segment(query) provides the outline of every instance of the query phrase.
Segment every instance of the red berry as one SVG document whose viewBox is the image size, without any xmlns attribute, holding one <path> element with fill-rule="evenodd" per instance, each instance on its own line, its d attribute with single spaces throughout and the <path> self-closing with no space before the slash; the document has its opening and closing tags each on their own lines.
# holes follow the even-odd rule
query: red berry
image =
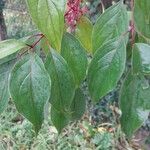
<svg viewBox="0 0 150 150">
<path fill-rule="evenodd" d="M 75 31 L 77 21 L 81 18 L 81 16 L 87 12 L 88 11 L 87 7 L 81 7 L 82 0 L 68 0 L 67 5 L 67 10 L 65 14 L 65 19 L 66 23 L 69 28 L 70 32 L 74 32 L 74 29 Z"/>
</svg>

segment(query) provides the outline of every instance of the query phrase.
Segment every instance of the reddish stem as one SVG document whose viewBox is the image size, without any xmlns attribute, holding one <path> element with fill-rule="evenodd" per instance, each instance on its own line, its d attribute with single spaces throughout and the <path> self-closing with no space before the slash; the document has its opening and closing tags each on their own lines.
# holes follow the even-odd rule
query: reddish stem
<svg viewBox="0 0 150 150">
<path fill-rule="evenodd" d="M 43 36 L 43 34 L 41 33 L 37 33 L 39 34 L 32 35 L 29 39 L 34 38 L 32 37 Z"/>
<path fill-rule="evenodd" d="M 41 41 L 41 39 L 45 36 L 43 34 L 40 34 L 36 36 L 41 36 L 36 42 L 31 45 L 26 44 L 28 45 L 26 46 L 29 46 L 31 50 L 32 49 Z"/>
</svg>

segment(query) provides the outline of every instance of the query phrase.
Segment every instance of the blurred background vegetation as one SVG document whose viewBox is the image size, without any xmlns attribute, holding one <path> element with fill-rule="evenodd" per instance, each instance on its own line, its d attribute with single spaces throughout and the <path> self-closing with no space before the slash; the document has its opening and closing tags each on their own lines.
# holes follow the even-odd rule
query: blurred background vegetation
<svg viewBox="0 0 150 150">
<path fill-rule="evenodd" d="M 121 114 L 117 106 L 118 92 L 120 85 L 113 91 L 103 98 L 101 102 L 95 105 L 92 104 L 89 95 L 88 95 L 86 82 L 84 82 L 82 88 L 87 99 L 87 110 L 85 114 L 81 120 L 68 126 L 64 130 L 61 135 L 58 135 L 56 130 L 53 126 L 49 117 L 45 121 L 41 130 L 38 136 L 36 137 L 31 124 L 18 113 L 12 101 L 10 99 L 9 105 L 0 117 L 0 150 L 62 150 L 118 150 L 135 149 L 140 150 L 142 146 L 143 150 L 149 150 L 150 136 L 150 124 L 148 120 L 139 131 L 135 134 L 135 138 L 129 143 L 125 138 L 125 136 L 122 132 L 120 127 L 119 118 Z M 26 5 L 25 0 L 0 0 L 0 41 L 5 39 L 14 38 L 18 39 L 32 34 L 36 29 L 28 13 Z M 97 18 L 103 11 L 104 7 L 106 8 L 110 7 L 113 3 L 119 0 L 89 0 L 85 2 L 89 8 L 88 16 L 92 20 L 93 24 Z M 124 0 L 125 4 L 127 5 L 127 9 L 130 10 L 130 0 Z M 139 142 L 135 140 L 140 139 Z"/>
<path fill-rule="evenodd" d="M 27 11 L 26 3 L 25 0 L 1 0 L 0 5 L 1 18 L 1 22 L 3 29 L 4 34 L 0 37 L 2 37 L 2 39 L 9 38 L 20 38 L 25 36 L 29 34 L 35 28 L 33 24 Z M 5 21 L 5 25 L 2 24 L 4 24 L 3 22 Z M 5 20 L 2 20 L 3 17 Z M 4 29 L 5 27 L 6 25 L 6 29 Z M 6 30 L 7 32 L 7 33 L 5 32 Z M 3 35 L 6 34 L 5 36 Z M 2 14 L 3 12 L 3 16 Z"/>
</svg>

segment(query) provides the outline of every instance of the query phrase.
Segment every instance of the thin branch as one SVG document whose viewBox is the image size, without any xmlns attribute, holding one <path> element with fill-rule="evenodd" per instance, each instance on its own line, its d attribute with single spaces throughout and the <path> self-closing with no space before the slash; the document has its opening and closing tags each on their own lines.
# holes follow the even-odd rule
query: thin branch
<svg viewBox="0 0 150 150">
<path fill-rule="evenodd" d="M 31 45 L 25 44 L 31 48 L 29 49 L 33 49 L 41 40 L 44 36 L 42 33 L 41 36 L 36 42 Z"/>
</svg>

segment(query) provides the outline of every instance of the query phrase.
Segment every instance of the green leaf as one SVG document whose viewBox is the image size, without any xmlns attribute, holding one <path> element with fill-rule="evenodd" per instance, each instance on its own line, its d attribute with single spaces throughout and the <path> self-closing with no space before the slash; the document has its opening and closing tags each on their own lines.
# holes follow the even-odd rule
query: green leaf
<svg viewBox="0 0 150 150">
<path fill-rule="evenodd" d="M 70 110 L 70 106 L 73 100 L 73 99 L 75 92 L 75 88 L 74 77 L 72 72 L 69 67 L 67 63 L 63 58 L 61 55 L 60 55 L 55 51 L 51 49 L 51 51 L 48 55 L 46 61 L 45 66 L 50 76 L 52 81 L 52 85 L 50 102 L 55 109 L 56 109 L 63 112 L 67 112 Z"/>
<path fill-rule="evenodd" d="M 31 0 L 27 0 L 28 7 L 33 20 L 41 32 L 46 36 L 50 43 L 53 48 L 59 51 L 60 51 L 61 46 L 61 42 L 64 28 L 64 16 L 66 4 L 66 0 Z"/>
<path fill-rule="evenodd" d="M 101 46 L 106 42 L 112 39 L 119 37 L 128 31 L 128 17 L 127 12 L 124 5 L 122 1 L 119 2 L 106 10 L 98 19 L 95 25 L 94 26 L 92 36 L 92 42 L 93 52 L 94 52 Z"/>
<path fill-rule="evenodd" d="M 42 61 L 37 54 L 32 53 L 26 56 L 25 56 L 17 62 L 10 75 L 10 79 L 9 88 L 11 96 L 15 103 L 17 110 L 33 124 L 35 128 L 35 131 L 38 132 L 41 127 L 42 123 L 44 119 L 44 107 L 50 97 L 50 84 L 51 86 L 50 78 L 47 72 L 44 67 L 44 65 Z"/>
<path fill-rule="evenodd" d="M 150 46 L 150 39 L 146 38 L 141 35 L 138 34 L 138 37 L 136 42 L 138 43 L 142 43 L 149 44 Z"/>
<path fill-rule="evenodd" d="M 122 86 L 121 92 L 120 95 L 120 107 L 122 111 L 121 122 L 122 128 L 123 130 L 130 139 L 131 137 L 136 130 L 141 126 L 148 117 L 150 109 L 150 87 L 147 81 L 143 78 L 139 76 L 133 75 L 132 74 L 130 70 Z"/>
<path fill-rule="evenodd" d="M 98 100 L 104 96 L 109 92 L 114 89 L 122 74 L 125 68 L 126 56 L 126 51 L 125 40 L 121 39 L 123 40 L 113 40 L 109 41 L 97 50 L 93 58 L 89 67 L 88 74 L 88 85 L 90 94 L 93 100 L 93 101 L 97 102 Z"/>
<path fill-rule="evenodd" d="M 12 39 L 11 40 L 7 40 L 0 42 L 0 61 L 3 61 L 1 60 L 6 58 L 4 57 L 7 57 L 13 54 L 26 47 L 27 47 L 24 43 L 18 40 Z"/>
<path fill-rule="evenodd" d="M 84 49 L 78 40 L 72 35 L 68 33 L 66 33 L 63 37 L 61 50 L 61 54 L 67 62 L 69 66 L 74 74 L 75 80 L 78 87 L 82 82 L 84 79 L 86 75 L 87 65 L 87 57 Z"/>
<path fill-rule="evenodd" d="M 8 62 L 4 63 L 0 65 L 0 114 L 3 112 L 7 105 L 10 95 L 9 96 L 8 85 L 8 80 L 10 71 L 12 68 L 15 62 L 15 58 L 14 60 L 12 60 Z"/>
<path fill-rule="evenodd" d="M 73 101 L 71 105 L 71 119 L 74 120 L 79 120 L 83 115 L 85 111 L 86 105 L 86 100 L 84 95 L 81 89 L 77 89 L 75 93 L 75 96 Z"/>
<path fill-rule="evenodd" d="M 49 47 L 48 42 L 46 38 L 43 38 L 41 41 L 41 47 L 45 55 L 47 56 L 48 52 L 49 54 L 50 45 Z"/>
<path fill-rule="evenodd" d="M 56 110 L 52 105 L 51 110 L 51 119 L 53 123 L 53 124 L 56 128 L 59 134 L 60 132 L 61 134 L 62 129 L 69 123 L 70 115 L 69 114 Z"/>
<path fill-rule="evenodd" d="M 38 4 L 39 6 L 38 2 L 39 4 L 39 0 L 26 0 L 29 11 L 32 18 L 32 19 L 37 26 L 39 27 L 40 25 L 38 15 Z"/>
<path fill-rule="evenodd" d="M 87 17 L 83 16 L 83 18 L 82 16 L 77 24 L 76 30 L 75 33 L 76 38 L 80 41 L 83 46 L 88 51 L 86 52 L 92 53 L 92 34 L 93 26 L 91 22 Z"/>
<path fill-rule="evenodd" d="M 134 19 L 136 30 L 145 37 L 150 39 L 150 1 L 148 0 L 135 0 L 134 11 Z"/>
<path fill-rule="evenodd" d="M 148 75 L 146 74 L 150 74 L 150 46 L 148 44 L 140 43 L 136 43 L 133 48 L 133 55 L 132 60 L 133 72 L 137 74 L 142 73 Z"/>
</svg>

